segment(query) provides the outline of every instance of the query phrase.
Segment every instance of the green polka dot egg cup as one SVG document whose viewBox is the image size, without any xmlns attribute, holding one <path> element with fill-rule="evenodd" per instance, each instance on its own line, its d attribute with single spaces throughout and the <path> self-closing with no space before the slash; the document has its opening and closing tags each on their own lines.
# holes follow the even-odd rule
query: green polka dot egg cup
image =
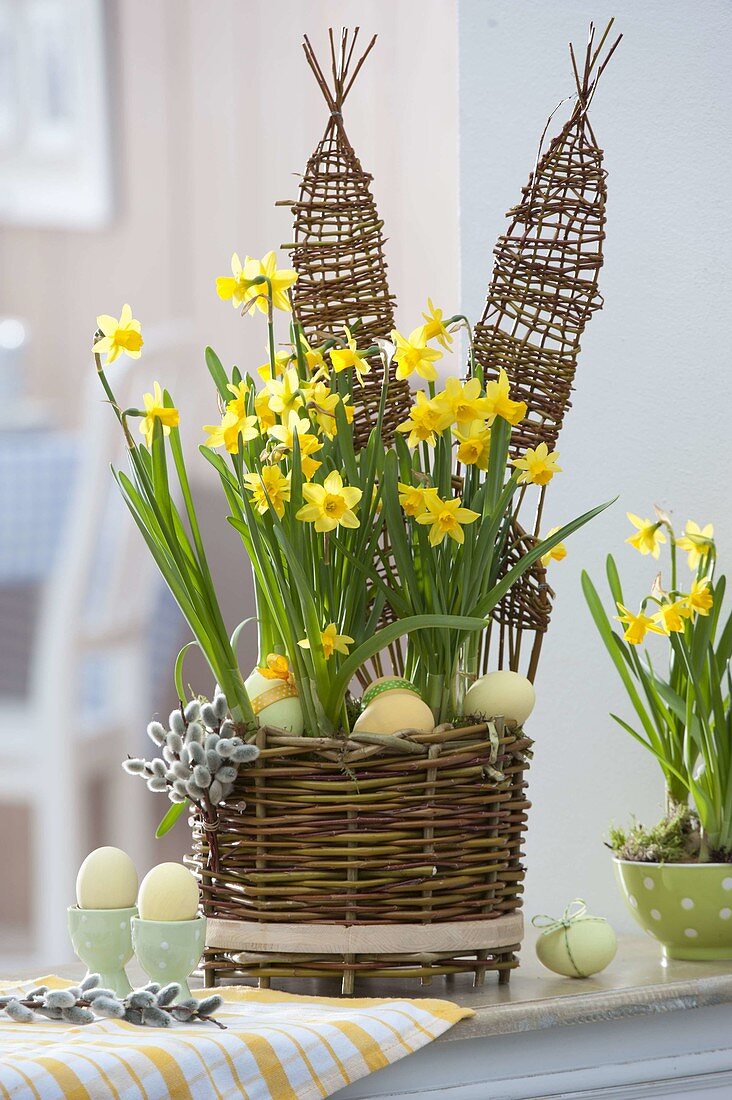
<svg viewBox="0 0 732 1100">
<path fill-rule="evenodd" d="M 206 918 L 201 916 L 191 920 L 175 921 L 153 921 L 135 917 L 132 922 L 132 942 L 139 962 L 150 979 L 163 985 L 173 982 L 180 984 L 181 990 L 178 1000 L 190 998 L 191 994 L 187 979 L 199 963 L 205 943 Z"/>
<path fill-rule="evenodd" d="M 662 944 L 666 958 L 685 960 L 732 959 L 732 864 L 660 864 L 615 860 L 616 876 L 631 912 L 641 927 Z"/>
<path fill-rule="evenodd" d="M 117 996 L 124 997 L 133 989 L 124 968 L 133 956 L 131 924 L 138 911 L 136 907 L 113 909 L 84 909 L 73 905 L 68 910 L 68 929 L 74 950 L 79 959 L 87 966 L 89 973 L 99 973 L 101 987 L 112 990 Z"/>
</svg>

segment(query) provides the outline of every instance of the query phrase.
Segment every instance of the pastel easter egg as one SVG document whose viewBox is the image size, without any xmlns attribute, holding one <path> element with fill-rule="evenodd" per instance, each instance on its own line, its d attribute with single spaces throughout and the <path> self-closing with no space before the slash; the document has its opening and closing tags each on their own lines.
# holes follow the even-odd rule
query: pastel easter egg
<svg viewBox="0 0 732 1100">
<path fill-rule="evenodd" d="M 254 710 L 258 723 L 286 730 L 298 736 L 303 734 L 304 726 L 302 707 L 294 686 L 282 680 L 267 678 L 256 668 L 244 683 Z"/>
<path fill-rule="evenodd" d="M 141 884 L 138 899 L 138 910 L 142 920 L 163 921 L 179 921 L 192 920 L 197 916 L 199 901 L 199 888 L 197 879 L 188 868 L 179 863 L 167 862 L 153 867 L 144 878 Z"/>
<path fill-rule="evenodd" d="M 78 872 L 76 883 L 77 906 L 84 909 L 120 909 L 134 906 L 138 887 L 138 875 L 131 857 L 120 848 L 105 846 L 92 851 L 84 860 Z"/>
<path fill-rule="evenodd" d="M 598 973 L 607 967 L 616 954 L 617 942 L 614 930 L 604 918 L 587 915 L 575 919 L 568 926 L 545 930 L 539 936 L 536 943 L 536 954 L 542 964 L 555 973 L 570 977 L 586 977 Z"/>
<path fill-rule="evenodd" d="M 536 698 L 533 685 L 526 677 L 509 670 L 500 670 L 486 674 L 475 682 L 466 692 L 462 712 L 467 715 L 474 714 L 492 718 L 500 716 L 519 725 L 523 725 L 534 709 Z"/>
</svg>

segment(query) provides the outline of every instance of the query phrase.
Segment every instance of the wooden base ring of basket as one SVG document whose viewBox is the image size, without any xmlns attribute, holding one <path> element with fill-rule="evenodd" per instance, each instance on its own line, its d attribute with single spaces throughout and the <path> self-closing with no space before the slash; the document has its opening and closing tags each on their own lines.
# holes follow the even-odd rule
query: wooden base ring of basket
<svg viewBox="0 0 732 1100">
<path fill-rule="evenodd" d="M 353 993 L 356 977 L 429 978 L 471 972 L 479 985 L 490 970 L 507 982 L 522 940 L 521 898 L 523 887 L 522 845 L 529 805 L 525 777 L 532 742 L 521 729 L 496 719 L 458 728 L 446 725 L 424 734 L 412 731 L 390 737 L 298 737 L 265 726 L 255 734 L 261 755 L 251 768 L 242 769 L 231 797 L 220 808 L 215 831 L 194 818 L 193 865 L 198 875 L 209 930 L 204 961 L 207 985 L 250 975 L 267 988 L 272 978 L 341 978 L 344 993 Z"/>
<path fill-rule="evenodd" d="M 272 977 L 342 977 L 343 992 L 352 992 L 356 976 L 418 978 L 427 985 L 433 976 L 472 972 L 476 984 L 481 984 L 487 970 L 497 970 L 501 984 L 508 981 L 511 970 L 518 965 L 517 955 L 523 935 L 523 918 L 519 912 L 506 917 L 492 920 L 422 924 L 342 926 L 303 924 L 263 924 L 258 922 L 214 920 L 207 923 L 206 969 L 212 968 L 221 981 L 245 973 L 257 977 L 261 983 Z"/>
</svg>

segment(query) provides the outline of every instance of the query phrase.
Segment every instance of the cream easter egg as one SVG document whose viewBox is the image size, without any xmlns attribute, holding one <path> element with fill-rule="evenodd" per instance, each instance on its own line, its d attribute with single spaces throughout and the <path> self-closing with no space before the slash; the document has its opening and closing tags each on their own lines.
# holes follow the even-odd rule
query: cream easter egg
<svg viewBox="0 0 732 1100">
<path fill-rule="evenodd" d="M 421 732 L 430 732 L 434 727 L 434 716 L 429 706 L 422 700 L 414 687 L 406 681 L 393 677 L 383 677 L 373 682 L 366 691 L 362 701 L 363 709 L 353 728 L 354 732 L 390 735 L 406 729 L 415 729 Z"/>
<path fill-rule="evenodd" d="M 528 679 L 515 672 L 507 670 L 500 670 L 486 674 L 475 682 L 466 692 L 463 707 L 463 713 L 481 715 L 488 718 L 501 717 L 521 725 L 526 721 L 533 711 L 536 697 L 533 685 Z"/>
<path fill-rule="evenodd" d="M 192 920 L 198 915 L 199 889 L 197 880 L 190 870 L 178 863 L 161 863 L 150 870 L 141 883 L 138 900 L 138 906 L 140 917 L 145 920 L 160 921 L 177 921 Z"/>
<path fill-rule="evenodd" d="M 121 909 L 135 906 L 138 884 L 138 876 L 134 863 L 128 854 L 119 848 L 106 846 L 92 851 L 84 860 L 77 875 L 76 886 L 77 905 L 82 909 Z"/>
<path fill-rule="evenodd" d="M 616 936 L 611 926 L 604 918 L 586 915 L 572 920 L 568 926 L 548 929 L 540 934 L 536 943 L 536 954 L 542 964 L 555 973 L 570 977 L 588 977 L 605 969 L 614 958 L 617 948 Z"/>
<path fill-rule="evenodd" d="M 303 733 L 304 725 L 302 709 L 295 684 L 290 681 L 266 677 L 256 668 L 245 682 L 245 687 L 250 699 L 258 724 L 280 728 L 299 736 Z"/>
</svg>

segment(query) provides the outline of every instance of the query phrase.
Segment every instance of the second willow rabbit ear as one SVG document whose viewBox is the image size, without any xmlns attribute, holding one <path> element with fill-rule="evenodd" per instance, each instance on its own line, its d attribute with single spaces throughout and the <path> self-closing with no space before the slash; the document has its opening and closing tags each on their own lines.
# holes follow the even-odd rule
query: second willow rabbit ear
<svg viewBox="0 0 732 1100">
<path fill-rule="evenodd" d="M 601 58 L 613 24 L 611 19 L 597 44 L 592 23 L 581 70 L 571 44 L 570 53 L 576 89 L 572 114 L 538 160 L 522 192 L 520 203 L 508 212 L 509 226 L 494 248 L 495 261 L 483 316 L 474 331 L 474 354 L 488 381 L 505 369 L 511 382 L 511 398 L 527 403 L 527 416 L 512 430 L 510 450 L 512 458 L 543 443 L 553 452 L 570 400 L 582 334 L 591 315 L 603 305 L 597 282 L 603 262 L 607 191 L 603 157 L 587 115 L 600 77 L 622 36 L 618 37 Z M 522 631 L 534 635 L 527 673 L 532 680 L 551 611 L 551 594 L 543 567 L 538 562 L 511 590 L 495 611 L 498 657 L 501 667 L 517 668 L 520 662 Z M 545 489 L 523 502 L 522 517 L 514 517 L 507 568 L 530 547 L 539 534 Z M 553 111 L 542 135 L 540 149 L 554 115 Z M 487 645 L 483 660 L 487 668 Z"/>
</svg>

